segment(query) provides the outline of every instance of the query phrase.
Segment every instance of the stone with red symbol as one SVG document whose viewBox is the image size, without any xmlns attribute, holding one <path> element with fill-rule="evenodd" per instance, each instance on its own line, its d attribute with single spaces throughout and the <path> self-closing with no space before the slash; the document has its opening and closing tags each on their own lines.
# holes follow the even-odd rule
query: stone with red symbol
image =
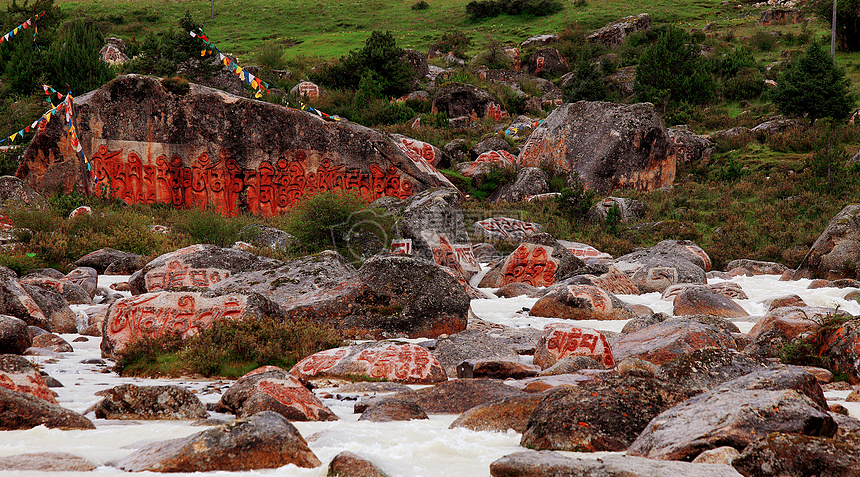
<svg viewBox="0 0 860 477">
<path fill-rule="evenodd" d="M 264 366 L 248 373 L 235 382 L 222 396 L 216 407 L 219 411 L 226 411 L 241 417 L 250 416 L 262 411 L 274 411 L 291 421 L 329 421 L 338 419 L 336 415 L 328 408 L 307 388 L 295 377 L 277 366 Z"/>
<path fill-rule="evenodd" d="M 36 303 L 44 315 L 48 323 L 46 330 L 57 333 L 73 333 L 77 332 L 77 316 L 71 309 L 68 303 L 58 291 L 51 287 L 45 287 L 28 284 L 21 284 L 22 287 Z"/>
<path fill-rule="evenodd" d="M 457 168 L 460 173 L 467 177 L 475 178 L 479 176 L 485 175 L 497 168 L 512 169 L 516 167 L 517 163 L 517 158 L 507 151 L 501 150 L 492 150 L 481 154 L 475 161 L 457 164 Z"/>
<path fill-rule="evenodd" d="M 618 299 L 615 295 L 595 286 L 587 285 L 569 285 L 561 284 L 553 287 L 533 305 L 529 312 L 531 316 L 536 316 L 576 320 L 624 320 L 636 318 L 636 314 L 627 304 Z"/>
<path fill-rule="evenodd" d="M 111 358 L 131 343 L 144 337 L 155 338 L 170 335 L 178 335 L 183 340 L 221 320 L 237 320 L 244 316 L 262 317 L 269 316 L 279 316 L 280 309 L 277 304 L 257 293 L 245 294 L 240 293 L 194 292 L 170 292 L 148 293 L 118 300 L 108 310 L 103 328 L 101 346 L 102 356 Z"/>
<path fill-rule="evenodd" d="M 79 206 L 70 212 L 68 218 L 71 219 L 84 216 L 92 215 L 92 208 L 89 206 Z"/>
<path fill-rule="evenodd" d="M 397 147 L 415 161 L 421 160 L 434 167 L 438 166 L 442 160 L 444 154 L 437 147 L 425 142 L 407 137 L 399 134 L 392 134 L 390 137 Z"/>
<path fill-rule="evenodd" d="M 560 75 L 569 71 L 570 67 L 565 57 L 556 48 L 546 47 L 536 51 L 529 56 L 526 63 L 529 74 L 536 76 L 555 76 Z"/>
<path fill-rule="evenodd" d="M 616 364 L 609 344 L 605 336 L 598 331 L 588 328 L 578 327 L 572 324 L 564 323 L 553 323 L 545 327 L 536 347 L 534 357 L 534 363 L 543 369 L 547 369 L 561 360 L 569 356 L 581 356 L 591 358 L 606 368 L 612 368 Z"/>
<path fill-rule="evenodd" d="M 316 99 L 324 95 L 325 91 L 316 84 L 308 81 L 300 82 L 290 90 L 290 94 L 303 99 L 308 100 Z"/>
<path fill-rule="evenodd" d="M 97 282 L 98 278 L 98 274 L 95 269 L 88 267 L 81 267 L 79 266 L 67 274 L 61 281 L 76 285 L 82 288 L 89 294 L 90 298 L 94 297 L 98 287 Z"/>
<path fill-rule="evenodd" d="M 129 284 L 133 295 L 152 292 L 167 291 L 185 287 L 194 288 L 207 288 L 237 273 L 244 272 L 252 272 L 271 269 L 281 266 L 283 262 L 263 257 L 259 257 L 251 253 L 231 248 L 224 248 L 207 244 L 195 244 L 160 256 L 151 261 L 129 278 Z"/>
<path fill-rule="evenodd" d="M 38 371 L 33 366 L 28 360 L 18 355 L 10 354 L 4 354 L 0 356 L 0 387 L 34 396 L 50 403 L 57 404 L 56 398 L 54 394 L 48 387 Z"/>
<path fill-rule="evenodd" d="M 525 283 L 538 287 L 544 287 L 552 285 L 558 281 L 573 275 L 575 271 L 583 267 L 583 262 L 574 255 L 549 234 L 542 233 L 528 237 L 508 257 L 501 261 L 486 273 L 478 287 L 483 288 L 498 288 L 511 283 Z"/>
<path fill-rule="evenodd" d="M 640 291 L 637 285 L 625 274 L 619 271 L 610 265 L 606 273 L 597 276 L 589 274 L 578 275 L 564 281 L 563 284 L 574 285 L 590 285 L 601 289 L 612 294 L 640 295 Z"/>
<path fill-rule="evenodd" d="M 474 234 L 485 239 L 494 240 L 514 240 L 518 241 L 530 236 L 544 232 L 544 228 L 539 224 L 528 222 L 506 217 L 492 217 L 475 222 L 473 229 Z M 558 241 L 561 245 L 564 242 Z"/>
<path fill-rule="evenodd" d="M 386 341 L 361 344 L 322 351 L 308 357 L 299 362 L 290 370 L 290 374 L 305 382 L 320 378 L 340 378 L 350 380 L 377 380 L 381 379 L 406 384 L 431 384 L 447 380 L 447 375 L 437 359 L 425 348 L 411 344 L 402 344 Z"/>
<path fill-rule="evenodd" d="M 486 90 L 471 85 L 459 83 L 449 83 L 436 90 L 432 104 L 432 113 L 446 113 L 449 118 L 465 117 L 474 120 L 490 117 L 497 121 L 510 115 L 501 106 L 501 102 Z"/>
<path fill-rule="evenodd" d="M 92 304 L 92 299 L 89 293 L 81 286 L 69 280 L 60 279 L 40 274 L 32 274 L 26 276 L 18 281 L 23 285 L 32 285 L 45 288 L 50 288 L 56 291 L 70 304 L 83 304 L 88 305 Z"/>
</svg>

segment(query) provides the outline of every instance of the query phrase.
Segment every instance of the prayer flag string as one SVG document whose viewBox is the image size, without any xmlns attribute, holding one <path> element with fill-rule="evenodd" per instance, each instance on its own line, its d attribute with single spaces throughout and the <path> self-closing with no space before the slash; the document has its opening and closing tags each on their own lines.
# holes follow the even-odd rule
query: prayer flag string
<svg viewBox="0 0 860 477">
<path fill-rule="evenodd" d="M 19 25 L 4 35 L 0 37 L 0 43 L 11 41 L 14 37 L 18 35 L 20 31 L 28 29 L 31 25 L 34 29 L 33 40 L 35 44 L 35 39 L 37 31 L 37 20 L 45 15 L 45 12 L 42 12 L 28 19 L 23 23 Z"/>
<path fill-rule="evenodd" d="M 263 93 L 269 94 L 269 84 L 252 74 L 246 71 L 234 61 L 225 55 L 216 47 L 215 47 L 202 31 L 189 31 L 190 36 L 201 39 L 209 48 L 203 49 L 200 56 L 206 56 L 217 52 L 219 60 L 223 65 L 229 69 L 235 74 L 247 85 L 256 90 L 255 97 L 260 98 Z"/>
</svg>

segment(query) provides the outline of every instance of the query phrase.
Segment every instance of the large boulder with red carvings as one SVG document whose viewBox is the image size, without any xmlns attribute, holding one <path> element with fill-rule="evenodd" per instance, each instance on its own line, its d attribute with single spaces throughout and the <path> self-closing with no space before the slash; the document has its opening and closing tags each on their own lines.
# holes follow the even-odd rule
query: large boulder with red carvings
<svg viewBox="0 0 860 477">
<path fill-rule="evenodd" d="M 450 118 L 468 117 L 474 120 L 489 117 L 498 120 L 509 115 L 501 105 L 500 101 L 487 91 L 472 85 L 457 83 L 449 83 L 436 90 L 432 101 L 432 113 L 445 113 Z"/>
<path fill-rule="evenodd" d="M 15 272 L 5 267 L 0 266 L 0 314 L 12 316 L 21 319 L 29 325 L 36 326 L 46 330 L 50 328 L 50 323 L 36 302 L 19 283 Z"/>
<path fill-rule="evenodd" d="M 237 273 L 269 270 L 282 266 L 283 262 L 255 255 L 244 251 L 232 248 L 223 248 L 208 244 L 196 244 L 158 256 L 128 278 L 133 295 L 154 292 L 174 290 L 185 287 L 207 288 Z"/>
<path fill-rule="evenodd" d="M 566 285 L 562 284 L 551 287 L 547 294 L 540 298 L 532 307 L 529 312 L 531 316 L 536 316 L 576 320 L 627 320 L 637 317 L 632 309 L 613 294 L 591 285 Z"/>
<path fill-rule="evenodd" d="M 535 167 L 546 166 L 564 171 L 576 172 L 587 188 L 605 195 L 616 189 L 632 189 L 648 191 L 671 185 L 675 179 L 676 163 L 675 148 L 669 138 L 662 120 L 650 103 L 626 104 L 581 101 L 576 103 L 567 103 L 555 109 L 531 135 L 520 153 L 519 162 L 520 167 Z"/>
<path fill-rule="evenodd" d="M 0 387 L 30 395 L 56 405 L 57 403 L 54 393 L 50 390 L 38 371 L 28 360 L 18 355 L 10 354 L 0 355 Z"/>
<path fill-rule="evenodd" d="M 304 468 L 315 468 L 321 464 L 297 429 L 281 415 L 270 411 L 264 411 L 248 418 L 224 424 L 187 437 L 152 443 L 141 448 L 116 463 L 117 467 L 130 472 L 150 471 L 155 472 L 197 472 L 222 471 L 245 471 L 257 469 L 273 469 L 291 464 Z"/>
<path fill-rule="evenodd" d="M 283 369 L 273 366 L 266 366 L 254 370 L 237 380 L 222 396 L 217 406 L 219 410 L 225 410 L 241 417 L 247 417 L 262 411 L 274 411 L 291 421 L 326 421 L 337 420 L 337 416 L 327 407 L 307 388 L 296 378 Z"/>
<path fill-rule="evenodd" d="M 18 355 L 23 354 L 26 349 L 32 345 L 32 338 L 29 333 L 27 323 L 20 319 L 12 316 L 0 314 L 0 353 L 5 354 L 13 354 Z"/>
<path fill-rule="evenodd" d="M 612 349 L 615 360 L 619 362 L 629 357 L 636 357 L 660 365 L 698 349 L 707 348 L 719 348 L 738 349 L 730 332 L 714 325 L 702 323 L 695 320 L 680 318 L 671 318 L 654 325 L 624 335 L 614 343 Z"/>
<path fill-rule="evenodd" d="M 482 185 L 487 176 L 495 169 L 516 169 L 517 158 L 507 151 L 501 150 L 493 150 L 481 154 L 472 162 L 463 162 L 456 165 L 456 170 L 463 175 L 472 179 L 473 185 Z"/>
<path fill-rule="evenodd" d="M 822 278 L 832 280 L 845 278 L 860 279 L 860 221 L 860 204 L 849 204 L 832 218 L 793 274 L 792 279 L 809 278 Z"/>
<path fill-rule="evenodd" d="M 619 46 L 624 40 L 629 35 L 636 32 L 650 29 L 651 25 L 651 19 L 649 14 L 645 13 L 640 13 L 642 14 L 629 16 L 612 22 L 597 30 L 587 35 L 587 39 L 591 42 L 600 43 L 607 47 L 611 48 Z"/>
<path fill-rule="evenodd" d="M 536 407 L 529 420 L 520 445 L 539 450 L 559 450 L 584 452 L 607 451 L 623 451 L 632 443 L 651 420 L 662 412 L 688 399 L 698 393 L 682 386 L 650 377 L 641 377 L 606 372 L 596 379 L 577 386 L 562 386 L 548 393 Z"/>
<path fill-rule="evenodd" d="M 437 264 L 402 255 L 377 255 L 366 261 L 355 275 L 334 286 L 326 286 L 312 292 L 303 294 L 281 307 L 288 319 L 315 321 L 340 330 L 346 338 L 364 339 L 437 337 L 442 334 L 452 334 L 463 330 L 466 326 L 470 299 L 460 281 Z"/>
<path fill-rule="evenodd" d="M 750 315 L 743 308 L 731 299 L 707 287 L 697 286 L 691 286 L 685 288 L 675 296 L 673 303 L 673 314 L 677 316 L 707 314 L 727 318 L 736 318 Z"/>
<path fill-rule="evenodd" d="M 128 383 L 95 393 L 104 398 L 91 408 L 97 418 L 104 419 L 137 420 L 173 420 L 204 419 L 208 417 L 205 406 L 195 394 L 183 387 L 175 385 L 149 386 L 139 386 Z"/>
<path fill-rule="evenodd" d="M 651 421 L 628 450 L 629 455 L 661 460 L 691 460 L 704 451 L 726 445 L 742 450 L 749 444 L 763 438 L 772 432 L 781 432 L 813 436 L 832 437 L 839 427 L 829 413 L 821 390 L 813 374 L 791 367 L 757 372 L 725 383 L 663 412 Z"/>
<path fill-rule="evenodd" d="M 90 420 L 78 413 L 64 408 L 54 403 L 27 393 L 13 390 L 0 386 L 0 431 L 30 429 L 40 426 L 44 426 L 48 428 L 67 429 L 95 429 L 94 425 Z"/>
<path fill-rule="evenodd" d="M 374 380 L 383 379 L 389 381 L 407 384 L 430 384 L 447 380 L 447 375 L 439 362 L 426 348 L 411 344 L 399 344 L 392 342 L 383 341 L 364 343 L 350 346 L 331 349 L 316 353 L 300 361 L 290 370 L 290 374 L 303 381 L 309 381 L 319 378 L 340 378 L 352 380 Z"/>
<path fill-rule="evenodd" d="M 477 221 L 473 225 L 473 233 L 480 238 L 497 241 L 502 241 L 506 240 L 519 242 L 527 237 L 538 234 L 543 232 L 543 227 L 539 224 L 506 217 L 493 217 Z"/>
<path fill-rule="evenodd" d="M 605 336 L 599 331 L 587 328 L 583 328 L 567 323 L 554 323 L 546 326 L 535 349 L 534 358 L 534 363 L 544 369 L 549 368 L 561 360 L 569 356 L 581 356 L 591 358 L 607 369 L 614 366 L 615 362 L 611 348 Z"/>
<path fill-rule="evenodd" d="M 556 48 L 546 47 L 538 50 L 531 54 L 527 60 L 526 64 L 528 73 L 535 76 L 550 77 L 559 76 L 569 71 L 570 67 L 565 57 Z"/>
<path fill-rule="evenodd" d="M 103 193 L 102 184 L 110 183 L 108 193 L 128 203 L 166 203 L 181 208 L 208 207 L 232 217 L 242 210 L 265 216 L 281 215 L 303 199 L 318 192 L 345 190 L 359 193 L 370 201 L 386 195 L 403 198 L 430 187 L 452 185 L 428 162 L 408 156 L 384 134 L 350 122 L 329 120 L 319 115 L 266 102 L 247 99 L 192 83 L 187 94 L 173 94 L 158 78 L 130 75 L 118 77 L 100 88 L 75 99 L 75 116 L 80 145 L 93 167 L 90 174 L 71 143 L 63 121 L 50 121 L 44 133 L 37 134 L 25 153 L 16 174 L 37 191 L 52 190 Z"/>
<path fill-rule="evenodd" d="M 678 161 L 686 163 L 697 162 L 701 160 L 708 161 L 716 150 L 715 144 L 706 138 L 693 133 L 686 125 L 666 129 L 670 139 L 675 144 L 677 152 Z"/>
<path fill-rule="evenodd" d="M 584 267 L 584 263 L 549 234 L 539 233 L 528 237 L 506 258 L 498 263 L 486 273 L 478 286 L 484 288 L 498 288 L 511 283 L 526 283 L 533 286 L 542 287 L 549 286 L 574 274 L 576 270 Z"/>
<path fill-rule="evenodd" d="M 237 320 L 245 316 L 278 318 L 283 316 L 278 305 L 258 294 L 187 291 L 183 292 L 170 292 L 148 293 L 118 300 L 111 305 L 104 320 L 102 332 L 101 352 L 103 357 L 114 357 L 132 342 L 145 337 L 155 338 L 171 334 L 177 335 L 184 339 L 189 337 L 221 320 Z"/>
<path fill-rule="evenodd" d="M 640 291 L 637 285 L 625 274 L 610 265 L 607 272 L 597 276 L 588 273 L 574 276 L 559 283 L 559 285 L 563 284 L 574 285 L 587 285 L 599 288 L 610 294 L 620 294 L 639 295 Z"/>
<path fill-rule="evenodd" d="M 443 159 L 443 154 L 441 150 L 429 143 L 407 137 L 400 134 L 391 134 L 390 137 L 397 147 L 407 155 L 417 161 L 423 160 L 434 167 L 439 166 Z"/>
</svg>

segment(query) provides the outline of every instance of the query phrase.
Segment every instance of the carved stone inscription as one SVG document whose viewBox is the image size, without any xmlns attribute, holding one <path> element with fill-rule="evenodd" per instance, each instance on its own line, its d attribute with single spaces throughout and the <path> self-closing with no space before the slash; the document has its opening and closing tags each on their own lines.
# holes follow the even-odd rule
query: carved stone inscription
<svg viewBox="0 0 860 477">
<path fill-rule="evenodd" d="M 230 270 L 209 268 L 205 269 L 192 268 L 181 260 L 172 260 L 166 266 L 155 268 L 146 273 L 145 277 L 146 289 L 151 292 L 173 289 L 181 287 L 189 287 L 206 288 L 230 276 Z"/>
<path fill-rule="evenodd" d="M 522 243 L 508 258 L 505 264 L 501 286 L 513 283 L 526 283 L 538 287 L 543 287 L 551 285 L 555 282 L 555 272 L 558 268 L 559 263 L 557 259 L 552 258 L 553 248 L 529 243 Z"/>
<path fill-rule="evenodd" d="M 549 335 L 545 345 L 547 349 L 558 360 L 568 356 L 585 356 L 594 358 L 608 368 L 614 366 L 614 359 L 609 345 L 603 334 L 597 331 L 561 325 L 547 329 Z"/>
</svg>

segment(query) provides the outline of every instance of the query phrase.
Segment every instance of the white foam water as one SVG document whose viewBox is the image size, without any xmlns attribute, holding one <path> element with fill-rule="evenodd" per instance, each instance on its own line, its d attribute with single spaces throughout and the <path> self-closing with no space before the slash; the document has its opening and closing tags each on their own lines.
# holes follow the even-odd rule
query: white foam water
<svg viewBox="0 0 860 477">
<path fill-rule="evenodd" d="M 326 476 L 328 462 L 341 451 L 348 450 L 368 459 L 392 477 L 445 476 L 488 476 L 490 463 L 505 455 L 524 450 L 519 444 L 520 434 L 510 431 L 503 433 L 479 432 L 448 428 L 456 415 L 434 415 L 428 420 L 378 423 L 359 421 L 353 410 L 354 400 L 322 399 L 339 416 L 338 422 L 294 422 L 323 465 L 315 469 L 303 469 L 292 466 L 243 472 L 210 472 L 205 475 Z M 95 423 L 97 429 L 62 431 L 41 426 L 34 429 L 0 432 L 0 456 L 39 452 L 66 452 L 88 459 L 99 467 L 93 472 L 63 472 L 56 475 L 128 475 L 112 465 L 144 444 L 191 435 L 205 429 L 185 421 L 125 421 L 96 419 L 91 412 L 86 415 Z M 125 383 L 141 385 L 177 384 L 192 389 L 204 403 L 216 402 L 231 383 L 226 380 L 150 379 L 120 377 L 106 370 L 111 365 L 83 364 L 83 360 L 100 358 L 99 338 L 88 337 L 87 342 L 72 342 L 78 335 L 61 335 L 74 346 L 75 351 L 54 357 L 38 356 L 27 357 L 65 386 L 55 389 L 61 406 L 83 413 L 102 398 L 95 393 Z M 833 288 L 807 289 L 810 280 L 779 282 L 777 276 L 733 277 L 748 296 L 748 300 L 736 300 L 752 317 L 734 320 L 742 331 L 747 332 L 765 312 L 767 300 L 792 294 L 799 295 L 808 305 L 833 307 L 860 316 L 860 304 L 843 298 L 850 290 Z M 488 321 L 518 327 L 534 327 L 539 329 L 558 320 L 531 316 L 522 310 L 530 308 L 536 300 L 524 297 L 472 300 L 472 309 L 476 315 Z M 640 295 L 619 295 L 620 299 L 629 303 L 646 305 L 656 312 L 672 314 L 672 302 L 662 299 L 657 292 Z M 848 391 L 833 391 L 826 394 L 829 400 L 843 404 L 854 417 L 860 417 L 860 403 L 845 403 Z M 619 332 L 627 321 L 577 321 L 584 327 Z M 121 276 L 102 276 L 99 282 L 100 288 L 128 278 Z M 581 457 L 598 458 L 607 453 L 564 453 Z M 17 471 L 3 475 L 42 475 L 41 473 Z M 232 416 L 210 413 L 214 418 L 228 420 Z M 336 390 L 319 390 L 336 395 Z M 161 475 L 145 472 L 137 475 Z"/>
</svg>

